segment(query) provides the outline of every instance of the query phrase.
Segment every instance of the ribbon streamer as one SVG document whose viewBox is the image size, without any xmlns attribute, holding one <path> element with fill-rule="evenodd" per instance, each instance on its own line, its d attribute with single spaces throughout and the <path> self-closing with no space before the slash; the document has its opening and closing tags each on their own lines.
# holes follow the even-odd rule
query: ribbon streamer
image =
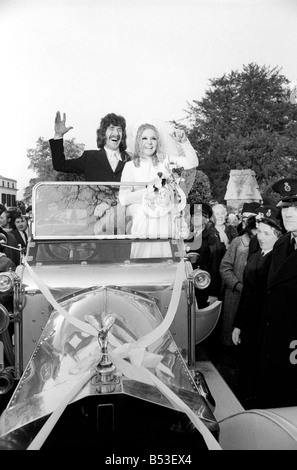
<svg viewBox="0 0 297 470">
<path fill-rule="evenodd" d="M 165 334 L 169 329 L 175 316 L 179 302 L 183 282 L 185 278 L 185 268 L 184 261 L 180 261 L 177 267 L 172 293 L 169 306 L 165 317 L 159 326 L 133 343 L 126 343 L 121 346 L 114 351 L 115 354 L 120 354 L 124 351 L 128 352 L 131 348 L 140 347 L 146 348 L 155 342 Z"/>
<path fill-rule="evenodd" d="M 138 367 L 120 358 L 112 353 L 110 353 L 110 356 L 116 366 L 127 378 L 145 383 L 151 385 L 155 385 L 161 392 L 172 404 L 176 410 L 180 411 L 186 414 L 199 432 L 201 433 L 209 450 L 222 450 L 221 446 L 198 416 L 168 387 L 157 377 L 143 366 Z"/>
<path fill-rule="evenodd" d="M 88 373 L 82 377 L 82 379 L 77 382 L 66 396 L 61 400 L 59 404 L 55 410 L 48 419 L 26 450 L 39 450 L 44 443 L 48 436 L 68 405 L 92 377 L 94 375 L 95 375 L 94 371 L 88 371 Z"/>
<path fill-rule="evenodd" d="M 180 297 L 183 282 L 185 278 L 185 265 L 183 260 L 178 264 L 174 283 L 173 290 L 168 310 L 165 318 L 159 326 L 154 330 L 133 343 L 126 343 L 120 346 L 118 341 L 110 332 L 109 335 L 111 344 L 117 346 L 115 350 L 109 354 L 114 363 L 120 372 L 128 378 L 134 380 L 151 385 L 155 385 L 167 399 L 171 402 L 175 409 L 179 410 L 186 414 L 204 438 L 207 446 L 211 450 L 221 450 L 220 445 L 197 415 L 171 390 L 159 379 L 156 376 L 146 369 L 152 362 L 156 368 L 161 365 L 160 361 L 161 357 L 152 353 L 148 353 L 145 349 L 156 341 L 167 332 L 175 316 Z M 43 444 L 67 406 L 75 397 L 91 378 L 94 374 L 94 371 L 89 371 L 73 387 L 67 396 L 63 399 L 44 425 L 30 445 L 26 450 L 38 450 Z M 97 336 L 98 332 L 90 325 L 68 314 L 54 298 L 48 288 L 40 279 L 26 261 L 23 261 L 30 274 L 45 297 L 59 313 L 72 324 L 83 331 L 93 336 Z M 129 357 L 131 363 L 127 362 L 123 357 Z M 165 367 L 164 372 L 171 373 Z"/>
<path fill-rule="evenodd" d="M 65 309 L 63 309 L 53 296 L 47 286 L 44 284 L 31 267 L 25 259 L 24 263 L 30 275 L 35 282 L 37 286 L 45 297 L 48 302 L 70 323 L 75 326 L 79 329 L 90 335 L 97 337 L 98 333 L 94 327 L 89 324 L 78 319 L 68 314 Z"/>
</svg>

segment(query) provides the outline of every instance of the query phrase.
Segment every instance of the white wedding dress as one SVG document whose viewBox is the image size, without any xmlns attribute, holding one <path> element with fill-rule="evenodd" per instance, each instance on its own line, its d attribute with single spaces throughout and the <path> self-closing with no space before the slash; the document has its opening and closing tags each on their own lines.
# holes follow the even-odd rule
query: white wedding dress
<svg viewBox="0 0 297 470">
<path fill-rule="evenodd" d="M 167 185 L 156 193 L 152 187 L 134 185 L 122 187 L 119 192 L 119 200 L 121 204 L 127 207 L 126 215 L 132 217 L 131 235 L 136 238 L 151 239 L 186 238 L 188 234 L 188 227 L 181 213 L 186 203 L 186 197 L 180 188 L 177 188 L 181 203 L 179 204 L 174 203 L 174 196 L 172 188 Z M 162 173 L 162 176 L 169 177 L 168 166 L 168 160 L 154 166 L 151 160 L 147 161 L 141 161 L 140 167 L 135 167 L 133 161 L 127 162 L 122 173 L 122 182 L 148 183 L 158 177 L 158 173 Z M 158 257 L 172 257 L 170 245 L 167 241 L 161 241 L 158 243 L 134 244 L 130 257 L 143 257 L 147 258 Z"/>
</svg>

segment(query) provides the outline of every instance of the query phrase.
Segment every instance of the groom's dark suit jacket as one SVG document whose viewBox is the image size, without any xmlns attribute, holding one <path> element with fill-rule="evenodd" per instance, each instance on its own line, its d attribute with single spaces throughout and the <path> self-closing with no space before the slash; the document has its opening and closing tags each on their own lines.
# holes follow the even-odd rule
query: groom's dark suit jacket
<svg viewBox="0 0 297 470">
<path fill-rule="evenodd" d="M 104 148 L 97 150 L 90 150 L 84 151 L 80 157 L 73 159 L 65 159 L 63 139 L 53 139 L 49 140 L 52 157 L 53 166 L 56 171 L 70 173 L 83 174 L 87 182 L 88 181 L 100 181 L 104 182 L 111 181 L 120 182 L 122 171 L 126 161 L 130 160 L 129 154 L 125 152 L 121 152 L 121 156 L 122 160 L 119 162 L 114 173 L 110 165 Z"/>
</svg>

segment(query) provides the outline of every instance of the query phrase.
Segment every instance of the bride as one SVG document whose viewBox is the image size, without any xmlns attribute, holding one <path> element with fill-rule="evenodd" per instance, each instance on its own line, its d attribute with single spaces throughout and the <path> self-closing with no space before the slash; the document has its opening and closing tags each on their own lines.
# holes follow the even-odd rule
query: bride
<svg viewBox="0 0 297 470">
<path fill-rule="evenodd" d="M 132 223 L 131 234 L 136 237 L 147 238 L 164 237 L 185 238 L 188 232 L 188 228 L 181 214 L 186 204 L 186 194 L 181 188 L 181 175 L 183 170 L 195 169 L 198 165 L 198 159 L 195 151 L 186 136 L 183 130 L 174 129 L 172 133 L 161 133 L 157 126 L 151 123 L 146 123 L 139 126 L 136 133 L 134 152 L 132 160 L 126 163 L 122 173 L 121 182 L 147 183 L 145 185 L 121 186 L 119 193 L 119 200 L 122 205 L 127 206 L 126 216 L 132 216 Z M 165 151 L 170 148 L 170 155 Z"/>
</svg>

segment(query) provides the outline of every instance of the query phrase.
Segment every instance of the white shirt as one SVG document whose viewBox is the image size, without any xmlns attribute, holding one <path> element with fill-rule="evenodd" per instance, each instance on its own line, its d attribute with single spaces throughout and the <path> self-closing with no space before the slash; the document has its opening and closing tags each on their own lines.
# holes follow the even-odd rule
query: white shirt
<svg viewBox="0 0 297 470">
<path fill-rule="evenodd" d="M 271 249 L 269 250 L 265 250 L 267 251 L 263 250 L 262 249 L 261 254 L 264 256 L 271 251 L 273 250 Z"/>
<path fill-rule="evenodd" d="M 115 171 L 116 168 L 118 163 L 121 159 L 121 156 L 119 150 L 112 150 L 106 147 L 104 147 L 104 149 L 106 152 L 108 160 L 113 171 Z"/>
<path fill-rule="evenodd" d="M 293 239 L 294 238 L 295 238 L 295 245 L 294 249 L 296 250 L 297 248 L 297 237 L 295 237 L 293 235 L 291 232 L 291 243 Z"/>
</svg>

